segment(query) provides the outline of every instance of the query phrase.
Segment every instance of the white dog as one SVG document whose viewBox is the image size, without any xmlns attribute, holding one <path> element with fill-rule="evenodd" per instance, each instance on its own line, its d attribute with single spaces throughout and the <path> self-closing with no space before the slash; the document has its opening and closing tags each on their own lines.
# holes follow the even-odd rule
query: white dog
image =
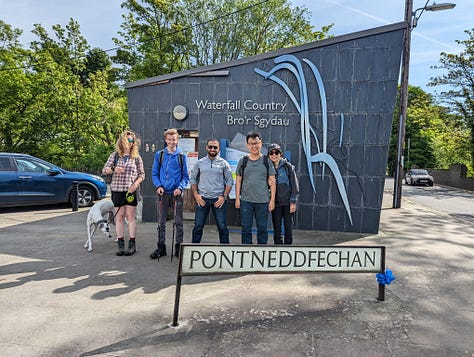
<svg viewBox="0 0 474 357">
<path fill-rule="evenodd" d="M 110 224 L 114 224 L 113 220 L 115 215 L 115 211 L 114 204 L 109 200 L 103 200 L 95 203 L 90 210 L 88 214 L 86 224 L 88 237 L 85 243 L 84 248 L 88 248 L 88 251 L 92 251 L 92 237 L 97 229 L 98 227 L 109 239 L 113 237 L 110 232 Z"/>
</svg>

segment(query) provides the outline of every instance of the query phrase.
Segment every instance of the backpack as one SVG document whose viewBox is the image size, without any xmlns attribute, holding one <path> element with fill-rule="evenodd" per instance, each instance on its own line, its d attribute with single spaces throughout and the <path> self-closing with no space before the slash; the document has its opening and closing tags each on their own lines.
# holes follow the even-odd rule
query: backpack
<svg viewBox="0 0 474 357">
<path fill-rule="evenodd" d="M 181 180 L 183 176 L 183 174 L 184 159 L 184 155 L 182 152 L 180 153 L 179 154 L 179 163 L 181 171 Z M 164 154 L 164 150 L 161 150 L 160 152 L 159 165 L 160 165 L 157 172 L 158 176 L 158 177 L 161 181 L 160 176 L 161 167 L 163 160 Z"/>
</svg>

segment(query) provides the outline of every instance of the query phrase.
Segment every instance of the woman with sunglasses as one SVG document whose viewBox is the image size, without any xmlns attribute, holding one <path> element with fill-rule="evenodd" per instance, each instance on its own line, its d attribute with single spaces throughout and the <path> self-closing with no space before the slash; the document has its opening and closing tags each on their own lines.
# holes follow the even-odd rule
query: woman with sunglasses
<svg viewBox="0 0 474 357">
<path fill-rule="evenodd" d="M 145 175 L 143 161 L 139 154 L 140 140 L 134 132 L 127 130 L 121 134 L 116 143 L 116 148 L 115 152 L 111 153 L 102 171 L 105 174 L 112 174 L 112 180 L 110 185 L 112 200 L 116 210 L 116 231 L 118 246 L 117 256 L 128 256 L 133 255 L 136 251 L 136 211 L 138 202 L 137 191 L 140 185 L 144 181 Z M 127 219 L 128 225 L 129 239 L 128 250 L 125 252 L 124 232 L 125 218 Z"/>
<path fill-rule="evenodd" d="M 268 149 L 268 155 L 276 170 L 276 186 L 275 207 L 272 213 L 272 218 L 274 234 L 274 244 L 284 244 L 289 245 L 293 243 L 292 230 L 292 219 L 291 215 L 296 211 L 296 205 L 299 189 L 299 185 L 294 166 L 288 160 L 282 156 L 282 150 L 279 144 L 272 143 Z M 282 219 L 284 226 L 284 240 L 281 231 L 282 223 Z"/>
</svg>

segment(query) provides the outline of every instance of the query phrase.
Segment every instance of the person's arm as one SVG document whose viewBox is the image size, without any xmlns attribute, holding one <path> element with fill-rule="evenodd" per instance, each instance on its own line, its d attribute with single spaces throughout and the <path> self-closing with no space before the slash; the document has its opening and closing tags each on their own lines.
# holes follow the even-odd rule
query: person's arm
<svg viewBox="0 0 474 357">
<path fill-rule="evenodd" d="M 291 190 L 290 203 L 290 213 L 294 213 L 297 209 L 297 205 L 296 205 L 298 197 L 299 191 L 299 184 L 298 179 L 296 175 L 295 169 L 293 165 L 289 165 L 290 171 L 290 186 Z"/>
<path fill-rule="evenodd" d="M 102 173 L 105 175 L 113 174 L 114 172 L 114 162 L 115 152 L 113 152 L 109 157 L 102 170 Z"/>
<path fill-rule="evenodd" d="M 143 161 L 141 157 L 139 157 L 138 160 L 134 161 L 138 164 L 137 167 L 137 177 L 131 186 L 130 186 L 128 191 L 130 192 L 134 192 L 138 189 L 140 185 L 144 180 L 145 176 L 144 167 Z"/>
<path fill-rule="evenodd" d="M 162 182 L 161 181 L 159 177 L 159 171 L 161 170 L 161 166 L 159 160 L 160 155 L 160 151 L 159 151 L 155 153 L 155 155 L 154 160 L 152 168 L 152 181 L 155 188 L 157 194 L 162 195 L 164 191 Z"/>
<path fill-rule="evenodd" d="M 238 175 L 237 177 L 236 175 L 235 188 L 235 196 L 236 194 L 235 203 L 235 208 L 239 209 L 240 207 L 240 201 L 241 187 L 242 177 Z"/>
<path fill-rule="evenodd" d="M 177 189 L 174 191 L 175 196 L 183 193 L 185 188 L 189 183 L 190 180 L 189 177 L 187 166 L 187 160 L 185 155 L 183 153 L 183 167 L 181 168 L 182 172 L 182 178 L 179 184 Z M 177 190 L 181 191 L 177 194 Z M 178 159 L 179 161 L 179 156 Z"/>
<path fill-rule="evenodd" d="M 270 197 L 269 206 L 268 208 L 270 212 L 274 210 L 275 205 L 276 185 L 276 180 L 274 175 L 270 175 L 268 178 L 268 185 L 270 189 Z"/>
</svg>

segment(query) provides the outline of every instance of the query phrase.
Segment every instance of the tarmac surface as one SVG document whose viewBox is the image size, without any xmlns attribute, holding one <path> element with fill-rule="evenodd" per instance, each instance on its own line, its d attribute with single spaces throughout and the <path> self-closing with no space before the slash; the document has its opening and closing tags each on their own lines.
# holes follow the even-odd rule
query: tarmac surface
<svg viewBox="0 0 474 357">
<path fill-rule="evenodd" d="M 386 245 L 387 268 L 393 270 L 396 280 L 386 288 L 384 303 L 377 301 L 377 284 L 374 274 L 294 274 L 183 277 L 178 327 L 172 327 L 178 260 L 167 257 L 152 262 L 147 255 L 156 247 L 156 223 L 138 223 L 137 253 L 130 257 L 116 257 L 116 243 L 96 232 L 92 253 L 83 248 L 86 238 L 85 224 L 88 208 L 74 212 L 64 206 L 36 209 L 17 209 L 0 210 L 0 349 L 2 356 L 466 356 L 474 357 L 474 224 L 403 199 L 401 209 L 391 209 L 392 194 L 385 191 L 379 234 L 371 235 L 302 231 L 295 232 L 295 243 L 301 245 Z M 203 242 L 218 243 L 217 232 L 214 226 L 207 226 Z M 185 221 L 185 241 L 190 241 L 192 221 Z M 241 234 L 232 232 L 231 243 L 239 244 Z M 167 241 L 169 254 L 171 245 L 171 225 Z"/>
</svg>

